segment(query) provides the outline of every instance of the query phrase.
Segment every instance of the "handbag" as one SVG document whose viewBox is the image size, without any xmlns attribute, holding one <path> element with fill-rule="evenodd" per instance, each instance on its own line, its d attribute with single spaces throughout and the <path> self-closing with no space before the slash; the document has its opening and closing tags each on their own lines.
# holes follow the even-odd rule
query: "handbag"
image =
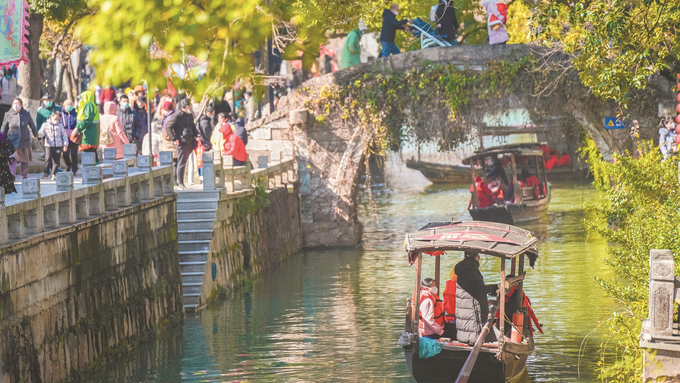
<svg viewBox="0 0 680 383">
<path fill-rule="evenodd" d="M 80 145 L 82 141 L 82 138 L 83 134 L 78 129 L 74 129 L 72 133 L 71 132 L 70 140 L 74 143 L 78 145 Z"/>
<path fill-rule="evenodd" d="M 114 138 L 112 134 L 109 129 L 111 125 L 115 120 L 112 120 L 109 124 L 106 129 L 102 129 L 100 130 L 99 143 L 101 145 L 109 145 L 114 143 Z"/>
</svg>

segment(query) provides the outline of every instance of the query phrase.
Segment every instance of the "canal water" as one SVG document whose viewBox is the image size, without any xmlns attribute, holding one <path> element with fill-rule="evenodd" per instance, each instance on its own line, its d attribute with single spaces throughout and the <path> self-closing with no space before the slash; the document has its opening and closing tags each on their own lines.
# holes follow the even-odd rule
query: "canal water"
<svg viewBox="0 0 680 383">
<path fill-rule="evenodd" d="M 227 299 L 186 318 L 185 325 L 172 328 L 169 335 L 99 373 L 89 381 L 138 382 L 342 382 L 413 382 L 396 341 L 403 330 L 406 300 L 412 293 L 415 271 L 408 264 L 402 245 L 405 233 L 418 229 L 428 222 L 450 218 L 469 220 L 466 210 L 470 195 L 466 185 L 426 186 L 414 175 L 415 182 L 400 176 L 386 185 L 382 178 L 374 177 L 373 204 L 363 188 L 359 213 L 365 229 L 363 246 L 355 249 L 308 251 L 291 258 L 278 268 L 254 279 L 238 292 L 230 293 Z M 536 334 L 536 353 L 529 358 L 528 372 L 531 382 L 590 382 L 598 379 L 593 371 L 601 336 L 596 333 L 585 343 L 584 339 L 607 315 L 613 304 L 593 282 L 593 276 L 610 276 L 603 262 L 605 241 L 587 233 L 582 223 L 586 215 L 582 204 L 597 195 L 589 185 L 555 183 L 547 219 L 525 226 L 540 238 L 540 257 L 534 269 L 529 269 L 525 288 L 546 334 Z M 482 267 L 487 283 L 497 281 L 498 259 L 482 259 Z M 442 276 L 446 277 L 462 255 L 452 254 L 442 259 Z M 425 257 L 423 276 L 433 275 L 434 261 Z"/>
</svg>

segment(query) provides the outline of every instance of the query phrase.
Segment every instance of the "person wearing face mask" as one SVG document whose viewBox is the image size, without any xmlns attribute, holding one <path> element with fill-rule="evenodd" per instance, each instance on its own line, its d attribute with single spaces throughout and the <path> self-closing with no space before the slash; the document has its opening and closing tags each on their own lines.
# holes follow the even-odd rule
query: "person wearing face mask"
<svg viewBox="0 0 680 383">
<path fill-rule="evenodd" d="M 211 106 L 207 106 L 203 114 L 199 118 L 198 122 L 197 127 L 199 134 L 200 139 L 204 147 L 204 151 L 208 151 L 212 150 L 212 145 L 210 141 L 213 131 L 213 126 L 212 121 L 215 116 L 215 109 Z"/>
<path fill-rule="evenodd" d="M 442 302 L 438 295 L 438 289 L 434 279 L 430 278 L 425 278 L 421 283 L 420 306 L 419 304 L 420 319 L 418 323 L 420 337 L 428 337 L 434 339 L 439 339 L 444 333 L 444 310 Z"/>
<path fill-rule="evenodd" d="M 77 112 L 71 100 L 65 100 L 63 104 L 62 113 L 62 124 L 67 135 L 69 137 L 67 150 L 66 148 L 63 154 L 64 162 L 67 167 L 67 171 L 70 171 L 76 174 L 78 170 L 78 160 L 77 156 L 78 150 L 78 144 L 73 143 L 70 139 L 70 137 L 77 124 Z"/>
<path fill-rule="evenodd" d="M 464 260 L 455 265 L 454 271 L 457 277 L 455 314 L 457 334 L 456 337 L 459 342 L 465 343 L 473 345 L 486 322 L 489 312 L 489 308 L 487 294 L 495 294 L 498 289 L 498 284 L 489 285 L 485 285 L 484 278 L 479 269 L 479 254 L 466 252 Z M 496 341 L 496 336 L 494 332 L 490 332 L 486 338 L 486 342 L 492 342 Z"/>
<path fill-rule="evenodd" d="M 145 96 L 142 95 L 137 97 L 133 103 L 133 110 L 139 117 L 140 125 L 141 127 L 137 142 L 138 154 L 141 154 L 142 150 L 142 143 L 144 139 L 148 132 L 148 123 L 147 104 L 147 100 Z"/>
<path fill-rule="evenodd" d="M 16 68 L 14 64 L 9 67 L 5 67 L 4 70 L 0 70 L 0 122 L 3 121 L 5 113 L 11 110 L 13 102 L 21 93 L 22 89 L 18 84 L 15 76 Z"/>
<path fill-rule="evenodd" d="M 130 143 L 136 143 L 142 130 L 142 126 L 141 119 L 138 113 L 134 111 L 131 107 L 128 96 L 124 95 L 120 97 L 120 107 L 116 113 L 121 122 L 121 123 Z"/>
<path fill-rule="evenodd" d="M 21 164 L 21 172 L 22 178 L 28 178 L 28 171 L 29 163 L 32 159 L 31 140 L 31 136 L 37 139 L 38 133 L 34 121 L 28 112 L 23 107 L 23 103 L 20 98 L 16 98 L 12 104 L 12 109 L 5 114 L 2 125 L 0 129 L 5 136 L 10 140 L 16 149 L 13 157 L 15 161 Z M 16 176 L 16 167 L 10 164 L 10 168 L 14 167 L 13 171 Z"/>
<path fill-rule="evenodd" d="M 396 30 L 405 30 L 405 26 L 411 24 L 411 19 L 397 20 L 396 16 L 398 15 L 399 7 L 397 4 L 392 4 L 389 9 L 385 9 L 382 16 L 383 22 L 380 36 L 381 52 L 381 57 L 387 57 L 391 54 L 398 54 L 401 52 L 395 44 Z"/>
<path fill-rule="evenodd" d="M 54 103 L 53 97 L 46 93 L 42 97 L 41 107 L 38 109 L 35 122 L 39 130 L 40 130 L 43 124 L 49 119 L 53 112 L 57 112 L 61 113 L 62 108 Z"/>
<path fill-rule="evenodd" d="M 61 122 L 61 112 L 55 110 L 50 117 L 42 124 L 38 137 L 45 140 L 45 162 L 42 179 L 48 179 L 50 175 L 50 170 L 52 173 L 52 180 L 56 179 L 56 174 L 59 170 L 62 151 L 67 151 L 69 139 Z"/>
</svg>

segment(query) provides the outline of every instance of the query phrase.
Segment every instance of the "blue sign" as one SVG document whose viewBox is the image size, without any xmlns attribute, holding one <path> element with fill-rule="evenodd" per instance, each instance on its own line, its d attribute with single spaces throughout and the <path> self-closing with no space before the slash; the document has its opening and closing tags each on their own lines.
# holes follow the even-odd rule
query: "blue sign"
<svg viewBox="0 0 680 383">
<path fill-rule="evenodd" d="M 624 129 L 625 127 L 621 121 L 618 118 L 614 117 L 604 117 L 604 123 L 605 129 L 609 130 L 614 129 Z"/>
</svg>

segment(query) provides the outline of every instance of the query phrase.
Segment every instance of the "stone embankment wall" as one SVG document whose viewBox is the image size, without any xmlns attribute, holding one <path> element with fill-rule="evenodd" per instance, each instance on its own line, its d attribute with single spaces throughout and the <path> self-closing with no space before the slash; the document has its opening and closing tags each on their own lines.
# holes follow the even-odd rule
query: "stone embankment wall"
<svg viewBox="0 0 680 383">
<path fill-rule="evenodd" d="M 183 319 L 177 238 L 175 195 L 161 198 L 69 226 L 37 235 L 0 248 L 0 382 L 59 382 L 75 380 L 144 340 L 152 338 L 163 327 Z"/>
<path fill-rule="evenodd" d="M 202 305 L 217 297 L 221 291 L 241 285 L 249 277 L 276 266 L 283 260 L 300 251 L 303 245 L 300 220 L 299 183 L 294 183 L 282 188 L 268 190 L 260 189 L 224 194 L 218 203 L 217 215 L 206 266 L 200 301 Z M 213 275 L 213 263 L 215 270 Z"/>
</svg>

